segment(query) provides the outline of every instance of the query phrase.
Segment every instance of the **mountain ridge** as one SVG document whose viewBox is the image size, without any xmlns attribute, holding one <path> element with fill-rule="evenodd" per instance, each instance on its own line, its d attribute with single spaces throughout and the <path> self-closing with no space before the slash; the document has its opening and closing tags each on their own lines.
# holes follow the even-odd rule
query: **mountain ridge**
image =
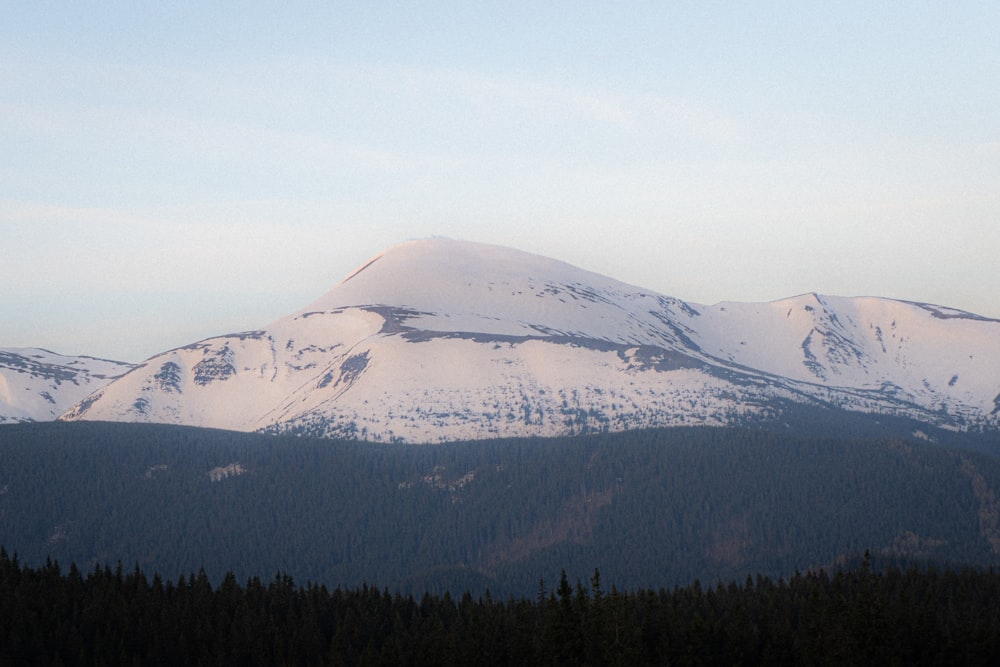
<svg viewBox="0 0 1000 667">
<path fill-rule="evenodd" d="M 301 310 L 257 330 L 212 338 L 154 356 L 69 410 L 62 418 L 175 423 L 253 431 L 286 432 L 387 441 L 426 442 L 500 436 L 551 435 L 686 424 L 717 425 L 778 418 L 782 401 L 912 418 L 934 426 L 962 430 L 997 429 L 1000 422 L 1000 321 L 944 306 L 874 297 L 838 297 L 809 293 L 767 303 L 693 304 L 537 255 L 499 246 L 441 239 L 401 243 L 365 261 L 337 285 Z"/>
<path fill-rule="evenodd" d="M 86 356 L 73 356 L 63 355 L 41 348 L 12 348 L 0 348 L 0 424 L 30 421 L 49 421 L 55 419 L 93 392 L 134 368 L 133 364 Z"/>
</svg>

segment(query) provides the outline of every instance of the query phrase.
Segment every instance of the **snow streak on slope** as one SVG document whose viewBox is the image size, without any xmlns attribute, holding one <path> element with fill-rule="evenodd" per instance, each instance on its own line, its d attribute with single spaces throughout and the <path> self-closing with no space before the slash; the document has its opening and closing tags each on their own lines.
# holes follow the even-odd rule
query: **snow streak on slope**
<svg viewBox="0 0 1000 667">
<path fill-rule="evenodd" d="M 941 307 L 879 299 L 851 299 L 806 295 L 768 304 L 688 304 L 559 262 L 501 247 L 437 239 L 401 244 L 372 259 L 311 305 L 258 331 L 215 338 L 159 355 L 75 407 L 65 418 L 169 422 L 245 430 L 285 431 L 376 440 L 432 441 L 510 435 L 544 435 L 682 424 L 724 424 L 749 418 L 770 418 L 789 402 L 906 416 L 953 428 L 996 428 L 1000 401 L 1000 323 Z"/>
<path fill-rule="evenodd" d="M 87 357 L 71 357 L 36 348 L 0 348 L 0 423 L 53 420 L 91 393 L 132 369 L 131 364 Z"/>
</svg>

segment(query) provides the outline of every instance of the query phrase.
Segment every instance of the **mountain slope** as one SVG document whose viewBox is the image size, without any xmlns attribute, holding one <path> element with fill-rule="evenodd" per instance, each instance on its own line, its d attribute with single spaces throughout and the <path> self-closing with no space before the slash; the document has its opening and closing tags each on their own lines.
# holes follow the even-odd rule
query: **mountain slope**
<svg viewBox="0 0 1000 667">
<path fill-rule="evenodd" d="M 313 304 L 258 331 L 218 337 L 160 354 L 77 405 L 64 419 L 161 422 L 236 429 L 417 442 L 502 436 L 545 435 L 689 424 L 715 425 L 778 417 L 787 405 L 800 404 L 900 416 L 954 429 L 996 429 L 1000 410 L 1000 322 L 937 306 L 873 298 L 853 299 L 806 295 L 768 304 L 690 304 L 545 258 L 498 246 L 434 239 L 400 244 L 370 260 Z"/>
<path fill-rule="evenodd" d="M 205 568 L 216 581 L 229 570 L 240 580 L 281 572 L 329 586 L 366 584 L 415 592 L 489 588 L 495 596 L 534 596 L 543 577 L 552 589 L 561 569 L 586 581 L 598 567 L 607 585 L 659 588 L 692 582 L 743 581 L 750 572 L 780 577 L 864 553 L 986 566 L 1000 558 L 1000 516 L 995 512 L 1000 485 L 1000 458 L 902 439 L 824 438 L 739 428 L 677 428 L 549 439 L 500 439 L 419 447 L 294 438 L 150 424 L 44 423 L 11 425 L 0 430 L 0 543 L 26 563 L 75 562 L 83 572 L 98 564 L 133 563 L 168 580 Z"/>
<path fill-rule="evenodd" d="M 33 348 L 0 348 L 0 423 L 53 420 L 90 394 L 133 368 L 131 364 L 82 356 L 64 356 L 43 349 Z"/>
</svg>

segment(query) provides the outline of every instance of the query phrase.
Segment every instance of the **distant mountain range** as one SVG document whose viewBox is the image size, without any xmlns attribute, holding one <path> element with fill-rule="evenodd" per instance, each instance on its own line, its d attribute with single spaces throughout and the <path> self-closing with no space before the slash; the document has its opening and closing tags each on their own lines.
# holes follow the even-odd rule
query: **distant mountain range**
<svg viewBox="0 0 1000 667">
<path fill-rule="evenodd" d="M 132 364 L 83 356 L 65 356 L 39 348 L 0 348 L 0 424 L 30 421 L 49 421 L 55 419 L 92 393 L 136 367 Z"/>
<path fill-rule="evenodd" d="M 7 350 L 3 359 L 30 365 L 35 375 L 4 370 L 0 413 L 6 421 L 55 418 L 65 408 L 62 419 L 150 422 L 379 441 L 422 442 L 537 435 L 550 436 L 680 425 L 725 425 L 780 421 L 797 408 L 908 419 L 927 426 L 960 431 L 994 431 L 1000 428 L 1000 321 L 942 306 L 872 297 L 849 298 L 807 294 L 769 303 L 692 304 L 549 259 L 507 248 L 452 240 L 432 239 L 402 243 L 367 261 L 332 290 L 307 307 L 258 330 L 216 337 L 157 355 L 134 368 L 106 361 L 104 367 Z M 54 369 L 79 367 L 87 372 L 59 382 Z M 25 387 L 50 405 L 13 400 Z M 81 389 L 71 396 L 66 381 Z"/>
</svg>

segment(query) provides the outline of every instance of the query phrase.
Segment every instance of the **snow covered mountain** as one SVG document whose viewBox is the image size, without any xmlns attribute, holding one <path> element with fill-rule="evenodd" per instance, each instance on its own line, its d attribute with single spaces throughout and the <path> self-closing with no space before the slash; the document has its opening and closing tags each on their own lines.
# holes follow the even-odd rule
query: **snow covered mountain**
<svg viewBox="0 0 1000 667">
<path fill-rule="evenodd" d="M 797 404 L 899 416 L 958 430 L 1000 429 L 1000 321 L 944 307 L 878 298 L 843 298 L 808 294 L 770 303 L 691 304 L 542 257 L 502 247 L 439 239 L 402 243 L 369 260 L 313 304 L 262 329 L 209 339 L 157 355 L 76 405 L 63 419 L 164 422 L 231 429 L 417 442 L 520 435 L 550 435 L 671 425 L 718 424 L 779 417 L 787 406 Z"/>
<path fill-rule="evenodd" d="M 132 364 L 81 356 L 64 356 L 43 349 L 31 348 L 0 348 L 0 423 L 53 420 L 93 392 L 132 369 Z"/>
</svg>

